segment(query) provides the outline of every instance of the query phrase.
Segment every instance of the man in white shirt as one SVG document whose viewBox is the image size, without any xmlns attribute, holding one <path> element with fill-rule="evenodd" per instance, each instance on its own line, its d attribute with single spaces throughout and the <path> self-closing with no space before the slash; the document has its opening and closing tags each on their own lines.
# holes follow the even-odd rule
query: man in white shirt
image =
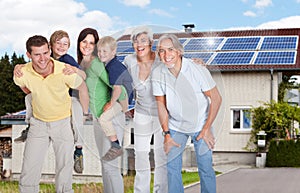
<svg viewBox="0 0 300 193">
<path fill-rule="evenodd" d="M 157 102 L 159 119 L 163 130 L 165 151 L 168 155 L 168 179 L 169 193 L 184 193 L 181 174 L 182 164 L 182 154 L 185 148 L 186 143 L 189 137 L 192 138 L 195 150 L 201 186 L 201 192 L 216 193 L 216 182 L 215 173 L 212 164 L 212 150 L 215 143 L 215 139 L 212 132 L 212 124 L 218 112 L 222 100 L 216 85 L 209 72 L 204 66 L 195 64 L 192 61 L 182 57 L 183 53 L 183 48 L 175 35 L 171 34 L 165 34 L 158 39 L 157 50 L 161 60 L 165 65 L 160 66 L 155 69 L 152 76 L 153 92 Z"/>
</svg>

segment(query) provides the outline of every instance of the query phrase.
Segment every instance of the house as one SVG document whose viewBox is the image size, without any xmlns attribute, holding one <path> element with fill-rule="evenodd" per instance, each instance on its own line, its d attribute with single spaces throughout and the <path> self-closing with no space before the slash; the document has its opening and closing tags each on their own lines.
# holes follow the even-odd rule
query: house
<svg viewBox="0 0 300 193">
<path fill-rule="evenodd" d="M 256 153 L 247 151 L 244 149 L 250 137 L 251 127 L 251 122 L 250 109 L 262 105 L 262 102 L 269 102 L 273 100 L 277 101 L 279 84 L 281 83 L 284 76 L 288 77 L 299 74 L 300 61 L 299 60 L 299 38 L 300 28 L 282 29 L 224 31 L 192 32 L 193 25 L 187 25 L 184 32 L 175 33 L 184 47 L 184 56 L 190 58 L 201 58 L 206 62 L 207 66 L 216 82 L 223 98 L 223 103 L 214 125 L 216 139 L 217 139 L 214 151 L 214 162 L 234 162 L 246 164 L 255 164 Z M 121 61 L 126 55 L 133 52 L 130 40 L 130 35 L 124 35 L 118 41 L 118 56 Z M 194 165 L 192 154 L 186 154 L 186 160 L 190 160 L 189 164 Z M 157 40 L 162 34 L 154 34 L 154 51 L 155 49 Z M 194 151 L 191 147 L 187 146 L 187 151 Z"/>
<path fill-rule="evenodd" d="M 214 124 L 214 130 L 216 138 L 216 145 L 214 151 L 214 163 L 219 164 L 226 163 L 255 164 L 256 152 L 249 152 L 244 149 L 250 137 L 251 127 L 251 118 L 249 110 L 254 107 L 262 106 L 262 102 L 277 101 L 279 85 L 284 77 L 299 74 L 300 61 L 298 52 L 299 48 L 299 42 L 300 28 L 292 28 L 290 29 L 282 29 L 227 31 L 193 32 L 190 28 L 187 32 L 177 32 L 175 33 L 179 38 L 184 47 L 185 52 L 184 55 L 189 58 L 202 58 L 206 63 L 218 87 L 223 98 L 223 102 L 218 115 Z M 84 136 L 86 143 L 84 147 L 85 167 L 83 174 L 74 174 L 75 177 L 95 177 L 97 180 L 101 175 L 100 160 L 98 156 L 93 135 L 93 128 L 90 122 L 85 124 L 85 132 Z M 133 135 L 132 119 L 128 119 L 124 134 L 124 146 L 126 149 L 120 164 L 120 168 L 125 175 L 128 170 L 134 170 Z M 12 124 L 12 138 L 16 138 L 25 127 L 24 118 L 17 115 L 7 115 L 1 117 L 1 124 Z M 20 173 L 24 144 L 18 144 L 12 143 L 12 172 L 15 177 Z M 118 39 L 118 58 L 122 61 L 126 55 L 133 53 L 133 49 L 130 40 L 130 35 L 124 35 Z M 183 164 L 187 167 L 196 165 L 192 145 L 188 144 L 184 153 L 183 159 Z M 48 156 L 44 165 L 43 174 L 53 174 L 54 168 L 53 153 L 50 149 Z M 155 48 L 157 41 L 161 34 L 154 34 L 154 41 L 153 50 Z M 150 154 L 150 159 L 153 159 Z"/>
</svg>

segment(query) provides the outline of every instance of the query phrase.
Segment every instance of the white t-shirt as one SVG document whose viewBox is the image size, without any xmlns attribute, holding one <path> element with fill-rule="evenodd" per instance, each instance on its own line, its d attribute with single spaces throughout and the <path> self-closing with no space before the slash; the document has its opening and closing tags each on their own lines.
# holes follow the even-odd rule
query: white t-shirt
<svg viewBox="0 0 300 193">
<path fill-rule="evenodd" d="M 152 73 L 155 68 L 160 65 L 163 65 L 160 61 L 158 56 L 156 56 L 154 63 L 153 62 L 151 72 L 148 78 L 147 79 L 143 81 L 139 79 L 139 66 L 137 63 L 137 57 L 135 53 L 125 57 L 124 62 L 124 64 L 127 68 L 133 80 L 133 85 L 135 92 L 136 98 L 135 107 L 135 111 L 146 115 L 157 116 L 158 112 L 157 111 L 157 106 L 155 98 L 153 95 L 151 80 Z"/>
<path fill-rule="evenodd" d="M 153 71 L 152 75 L 153 95 L 156 96 L 162 96 L 166 95 L 166 106 L 169 113 L 169 128 L 173 130 L 185 133 L 194 133 L 202 130 L 203 125 L 204 125 L 208 115 L 209 99 L 204 94 L 204 92 L 210 90 L 216 86 L 216 84 L 207 68 L 201 65 L 193 63 L 190 59 L 182 58 L 182 66 L 177 78 L 171 74 L 167 67 L 164 65 L 159 66 Z"/>
</svg>

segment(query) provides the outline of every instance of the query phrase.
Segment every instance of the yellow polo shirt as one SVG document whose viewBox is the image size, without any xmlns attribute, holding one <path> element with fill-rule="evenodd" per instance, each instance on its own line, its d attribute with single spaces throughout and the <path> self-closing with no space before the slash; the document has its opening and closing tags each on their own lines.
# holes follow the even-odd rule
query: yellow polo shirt
<svg viewBox="0 0 300 193">
<path fill-rule="evenodd" d="M 83 80 L 78 74 L 66 75 L 63 74 L 63 69 L 65 68 L 64 63 L 51 59 L 54 64 L 54 72 L 45 78 L 44 78 L 33 70 L 32 63 L 30 62 L 28 63 L 22 68 L 23 76 L 19 78 L 14 76 L 14 83 L 20 87 L 27 87 L 31 91 L 32 95 L 32 108 L 34 117 L 40 120 L 47 122 L 57 121 L 69 117 L 71 114 L 71 99 L 69 95 L 69 88 L 77 88 L 81 84 Z"/>
</svg>

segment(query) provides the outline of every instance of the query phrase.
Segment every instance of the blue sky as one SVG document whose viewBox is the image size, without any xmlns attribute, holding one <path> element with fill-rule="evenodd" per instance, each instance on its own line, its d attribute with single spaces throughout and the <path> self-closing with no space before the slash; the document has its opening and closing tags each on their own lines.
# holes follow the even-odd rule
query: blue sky
<svg viewBox="0 0 300 193">
<path fill-rule="evenodd" d="M 68 32 L 71 38 L 71 44 L 70 53 L 76 58 L 75 52 L 77 36 L 82 29 L 86 27 L 92 27 L 98 30 L 101 35 L 116 35 L 117 32 L 130 33 L 130 28 L 140 25 L 151 25 L 155 31 L 165 29 L 183 30 L 182 24 L 193 23 L 196 27 L 193 31 L 211 31 L 234 30 L 253 29 L 286 28 L 300 27 L 300 0 L 209 0 L 211 1 L 190 0 L 98 0 L 0 0 L 0 6 L 1 10 L 0 17 L 0 57 L 6 53 L 11 56 L 14 51 L 19 55 L 25 55 L 25 43 L 28 37 L 36 34 L 40 34 L 49 37 L 55 30 L 62 29 Z"/>
</svg>

